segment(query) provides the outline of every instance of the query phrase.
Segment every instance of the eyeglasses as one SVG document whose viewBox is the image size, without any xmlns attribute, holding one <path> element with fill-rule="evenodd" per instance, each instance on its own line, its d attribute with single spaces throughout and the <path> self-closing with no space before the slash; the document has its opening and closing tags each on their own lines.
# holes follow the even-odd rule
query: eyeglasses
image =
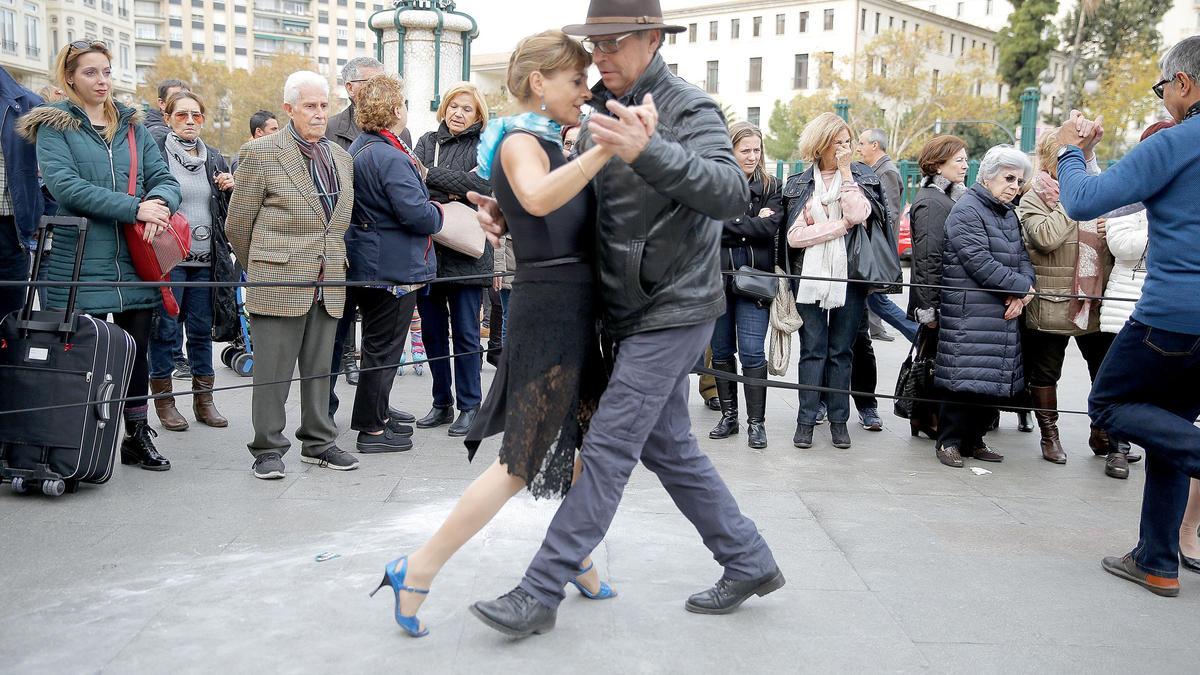
<svg viewBox="0 0 1200 675">
<path fill-rule="evenodd" d="M 84 51 L 93 48 L 102 48 L 107 49 L 107 45 L 104 41 L 96 40 L 91 41 L 85 40 L 80 40 L 69 43 L 69 50 L 76 51 Z"/>
<path fill-rule="evenodd" d="M 205 117 L 204 113 L 196 111 L 175 111 L 173 114 L 173 118 L 179 122 L 192 121 L 194 120 L 196 124 L 203 124 Z"/>
<path fill-rule="evenodd" d="M 1023 187 L 1026 182 L 1024 178 L 1013 174 L 1009 174 L 1004 176 L 1005 183 L 1010 184 L 1016 183 L 1019 187 Z"/>
<path fill-rule="evenodd" d="M 614 38 L 601 40 L 595 40 L 591 38 L 583 38 L 582 45 L 588 53 L 594 53 L 595 49 L 605 54 L 616 54 L 620 49 L 620 43 L 624 40 L 636 34 L 636 32 L 630 32 Z"/>
<path fill-rule="evenodd" d="M 1170 83 L 1176 78 L 1171 77 L 1170 78 L 1166 78 L 1153 85 L 1151 88 L 1154 94 L 1160 99 L 1164 99 L 1165 86 Z"/>
</svg>

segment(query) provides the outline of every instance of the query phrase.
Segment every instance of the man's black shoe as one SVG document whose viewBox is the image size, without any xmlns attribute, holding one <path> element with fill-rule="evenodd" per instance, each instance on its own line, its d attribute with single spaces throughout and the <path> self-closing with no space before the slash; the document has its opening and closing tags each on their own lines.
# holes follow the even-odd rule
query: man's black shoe
<svg viewBox="0 0 1200 675">
<path fill-rule="evenodd" d="M 556 616 L 556 608 L 548 607 L 538 601 L 526 591 L 519 587 L 492 601 L 473 603 L 469 610 L 487 625 L 511 637 L 522 638 L 535 634 L 545 633 L 555 628 Z"/>
<path fill-rule="evenodd" d="M 784 586 L 785 580 L 780 570 L 777 568 L 766 576 L 749 580 L 733 580 L 723 577 L 711 588 L 690 597 L 685 605 L 686 611 L 703 614 L 726 614 L 732 612 L 753 595 L 763 596 Z"/>
<path fill-rule="evenodd" d="M 447 432 L 449 436 L 456 437 L 466 436 L 476 416 L 478 409 L 474 409 L 461 411 L 457 420 L 448 428 Z"/>
<path fill-rule="evenodd" d="M 386 423 L 386 427 L 394 433 L 395 435 L 407 438 L 413 436 L 414 432 L 414 428 L 409 425 L 401 423 L 395 419 L 389 419 Z"/>
<path fill-rule="evenodd" d="M 393 432 L 391 428 L 385 428 L 382 434 L 374 435 L 363 432 L 359 432 L 356 443 L 357 452 L 366 454 L 375 453 L 402 452 L 413 448 L 412 438 L 401 436 Z"/>
<path fill-rule="evenodd" d="M 389 407 L 388 412 L 389 419 L 405 424 L 412 424 L 416 422 L 415 416 L 405 411 Z"/>
<path fill-rule="evenodd" d="M 453 406 L 441 407 L 435 405 L 426 416 L 415 422 L 416 428 L 432 428 L 452 423 L 454 420 L 454 410 Z"/>
</svg>

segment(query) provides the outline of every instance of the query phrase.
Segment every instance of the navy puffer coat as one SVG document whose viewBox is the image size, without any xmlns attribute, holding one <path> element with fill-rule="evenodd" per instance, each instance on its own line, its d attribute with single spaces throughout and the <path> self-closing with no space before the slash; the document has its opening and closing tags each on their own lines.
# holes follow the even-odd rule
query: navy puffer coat
<svg viewBox="0 0 1200 675">
<path fill-rule="evenodd" d="M 955 205 L 946 221 L 943 251 L 943 285 L 955 288 L 942 290 L 938 346 L 935 364 L 935 385 L 947 390 L 1001 399 L 1013 398 L 1024 390 L 1019 319 L 1005 320 L 1005 300 L 1008 295 L 1024 296 L 1033 288 L 1035 273 L 1022 241 L 1019 222 L 1011 205 L 1000 203 L 984 186 L 976 184 Z M 1001 289 L 1008 293 L 993 293 L 974 289 Z"/>
</svg>

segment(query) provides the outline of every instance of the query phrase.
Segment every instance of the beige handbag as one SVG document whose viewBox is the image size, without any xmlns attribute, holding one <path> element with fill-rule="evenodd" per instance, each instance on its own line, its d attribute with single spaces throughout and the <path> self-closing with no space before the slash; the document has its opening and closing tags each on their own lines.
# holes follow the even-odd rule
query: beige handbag
<svg viewBox="0 0 1200 675">
<path fill-rule="evenodd" d="M 483 254 L 487 245 L 486 236 L 476 217 L 476 211 L 458 200 L 442 204 L 443 216 L 443 225 L 440 231 L 432 236 L 435 242 L 452 250 L 478 260 Z M 440 144 L 435 141 L 435 148 L 433 166 L 438 167 L 440 156 Z"/>
</svg>

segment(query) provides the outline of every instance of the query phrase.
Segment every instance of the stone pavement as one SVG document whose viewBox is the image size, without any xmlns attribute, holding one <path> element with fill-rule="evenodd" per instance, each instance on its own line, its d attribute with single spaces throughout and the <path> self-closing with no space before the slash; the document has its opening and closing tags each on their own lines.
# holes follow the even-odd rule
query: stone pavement
<svg viewBox="0 0 1200 675">
<path fill-rule="evenodd" d="M 649 471 L 637 469 L 609 535 L 595 556 L 603 575 L 621 592 L 615 600 L 594 603 L 569 592 L 554 632 L 514 643 L 469 616 L 467 605 L 511 590 L 537 546 L 557 504 L 520 495 L 444 569 L 420 615 L 433 632 L 419 641 L 403 636 L 391 618 L 391 593 L 367 598 L 387 561 L 411 550 L 431 534 L 498 445 L 493 439 L 473 466 L 444 430 L 418 431 L 412 452 L 363 458 L 360 470 L 342 474 L 308 466 L 289 453 L 287 479 L 264 483 L 249 474 L 249 389 L 217 395 L 232 427 L 160 434 L 158 443 L 175 467 L 163 475 L 118 466 L 112 482 L 54 500 L 0 492 L 0 569 L 4 570 L 4 598 L 0 610 L 0 671 L 22 673 L 354 672 L 439 673 L 1003 672 L 1197 672 L 1200 577 L 1184 572 L 1182 597 L 1165 600 L 1100 571 L 1101 556 L 1125 552 L 1135 542 L 1144 464 L 1135 464 L 1129 481 L 1110 480 L 1086 446 L 1086 418 L 1068 415 L 1062 427 L 1071 461 L 1058 467 L 1040 460 L 1035 434 L 1020 434 L 1010 413 L 990 441 L 1008 457 L 983 477 L 937 464 L 930 441 L 913 439 L 885 402 L 882 434 L 853 429 L 854 449 L 834 450 L 823 426 L 811 451 L 792 448 L 795 394 L 773 390 L 768 409 L 769 449 L 751 452 L 742 437 L 717 443 L 706 436 L 716 417 L 693 396 L 693 427 L 744 509 L 760 526 L 788 579 L 787 587 L 724 618 L 686 614 L 684 598 L 717 580 L 721 571 Z M 409 373 L 396 383 L 394 403 L 421 415 L 428 408 L 430 377 Z M 1064 408 L 1083 408 L 1087 378 L 1079 354 L 1071 352 L 1061 399 Z M 905 346 L 878 342 L 882 391 L 890 390 Z M 337 421 L 346 426 L 353 389 L 342 383 L 343 409 Z M 218 365 L 218 385 L 247 383 Z M 354 433 L 345 430 L 341 447 L 354 448 Z M 295 390 L 289 412 L 294 426 L 298 408 Z M 341 557 L 317 563 L 322 551 Z"/>
</svg>

